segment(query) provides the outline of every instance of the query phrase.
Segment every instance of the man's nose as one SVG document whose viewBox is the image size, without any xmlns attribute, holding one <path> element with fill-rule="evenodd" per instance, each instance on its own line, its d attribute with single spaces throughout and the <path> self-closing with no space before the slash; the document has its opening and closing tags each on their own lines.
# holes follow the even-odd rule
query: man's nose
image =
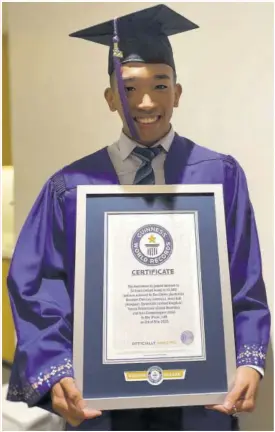
<svg viewBox="0 0 275 432">
<path fill-rule="evenodd" d="M 144 94 L 141 101 L 138 104 L 138 108 L 143 110 L 147 110 L 154 109 L 156 106 L 156 104 L 152 99 L 149 94 Z"/>
</svg>

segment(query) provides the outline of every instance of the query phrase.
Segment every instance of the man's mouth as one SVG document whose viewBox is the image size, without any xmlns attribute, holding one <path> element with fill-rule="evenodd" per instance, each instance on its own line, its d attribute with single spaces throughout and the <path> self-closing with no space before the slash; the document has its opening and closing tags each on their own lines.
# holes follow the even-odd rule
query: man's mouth
<svg viewBox="0 0 275 432">
<path fill-rule="evenodd" d="M 155 116 L 141 117 L 134 117 L 135 122 L 140 123 L 138 124 L 148 125 L 156 123 L 162 117 L 159 115 Z"/>
</svg>

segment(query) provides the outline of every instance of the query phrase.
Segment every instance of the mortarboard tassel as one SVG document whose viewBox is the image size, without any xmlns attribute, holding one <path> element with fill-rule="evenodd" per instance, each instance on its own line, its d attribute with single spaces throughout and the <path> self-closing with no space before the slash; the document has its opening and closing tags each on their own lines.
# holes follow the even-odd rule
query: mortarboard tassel
<svg viewBox="0 0 275 432">
<path fill-rule="evenodd" d="M 135 126 L 134 121 L 130 113 L 128 102 L 122 77 L 121 70 L 121 66 L 120 59 L 123 58 L 123 54 L 119 47 L 119 38 L 117 28 L 117 20 L 115 17 L 114 21 L 114 25 L 113 48 L 113 57 L 114 67 L 120 98 L 125 119 L 127 123 L 130 132 L 133 139 L 137 141 L 139 140 L 138 134 Z"/>
</svg>

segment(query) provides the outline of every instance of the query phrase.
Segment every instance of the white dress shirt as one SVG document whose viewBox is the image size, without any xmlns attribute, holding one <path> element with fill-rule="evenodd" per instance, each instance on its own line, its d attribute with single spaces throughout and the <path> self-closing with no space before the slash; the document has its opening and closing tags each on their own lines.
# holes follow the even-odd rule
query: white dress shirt
<svg viewBox="0 0 275 432">
<path fill-rule="evenodd" d="M 136 173 L 142 163 L 141 158 L 131 153 L 136 146 L 145 147 L 137 143 L 129 138 L 122 132 L 119 140 L 108 147 L 108 151 L 109 155 L 119 179 L 121 185 L 126 185 L 133 184 Z M 166 155 L 169 150 L 175 135 L 173 128 L 172 127 L 168 134 L 152 146 L 155 147 L 161 145 L 164 150 L 152 160 L 152 166 L 155 176 L 155 183 L 159 185 L 165 184 L 164 169 L 164 163 Z"/>
</svg>

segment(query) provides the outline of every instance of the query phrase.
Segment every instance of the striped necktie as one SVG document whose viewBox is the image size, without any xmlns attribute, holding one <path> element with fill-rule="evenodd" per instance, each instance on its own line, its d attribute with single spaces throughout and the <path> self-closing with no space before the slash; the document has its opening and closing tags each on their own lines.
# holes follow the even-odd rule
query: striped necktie
<svg viewBox="0 0 275 432">
<path fill-rule="evenodd" d="M 152 166 L 152 161 L 161 151 L 163 147 L 159 146 L 157 147 L 151 148 L 135 147 L 132 153 L 140 159 L 142 163 L 138 170 L 137 170 L 133 184 L 136 185 L 155 184 L 155 177 L 154 172 Z"/>
</svg>

